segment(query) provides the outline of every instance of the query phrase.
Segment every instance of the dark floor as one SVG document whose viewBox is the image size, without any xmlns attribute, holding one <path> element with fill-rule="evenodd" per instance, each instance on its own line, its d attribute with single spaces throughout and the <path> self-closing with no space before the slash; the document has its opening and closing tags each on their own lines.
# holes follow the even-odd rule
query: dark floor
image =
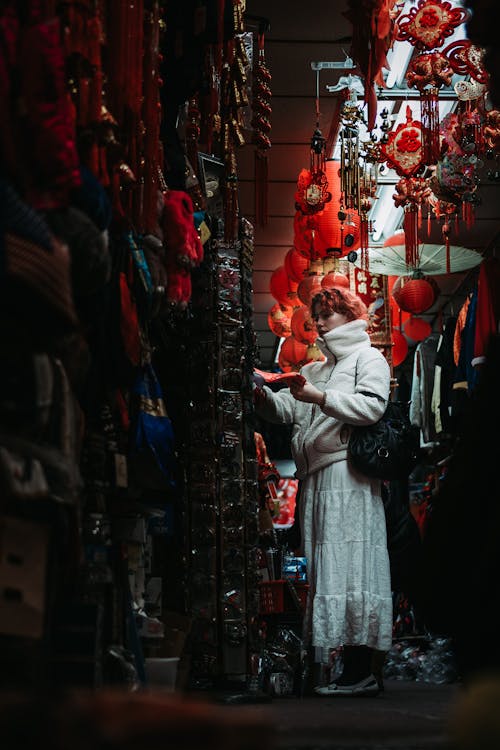
<svg viewBox="0 0 500 750">
<path fill-rule="evenodd" d="M 385 691 L 376 697 L 303 697 L 275 697 L 268 703 L 257 705 L 239 705 L 237 709 L 259 721 L 269 722 L 276 729 L 275 742 L 276 750 L 354 750 L 416 750 L 432 748 L 440 749 L 449 747 L 447 723 L 455 702 L 462 688 L 458 683 L 440 685 L 411 681 L 385 680 Z"/>
</svg>

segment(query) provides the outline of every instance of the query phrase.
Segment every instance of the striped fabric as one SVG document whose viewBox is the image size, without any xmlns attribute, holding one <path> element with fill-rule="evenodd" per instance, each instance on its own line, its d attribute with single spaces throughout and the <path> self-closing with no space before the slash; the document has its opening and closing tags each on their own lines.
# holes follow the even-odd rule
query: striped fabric
<svg viewBox="0 0 500 750">
<path fill-rule="evenodd" d="M 49 251 L 24 238 L 12 233 L 5 233 L 5 272 L 30 287 L 51 307 L 57 311 L 72 325 L 77 325 L 78 320 L 72 296 L 70 273 L 70 264 L 71 260 L 67 246 L 53 238 Z"/>
</svg>

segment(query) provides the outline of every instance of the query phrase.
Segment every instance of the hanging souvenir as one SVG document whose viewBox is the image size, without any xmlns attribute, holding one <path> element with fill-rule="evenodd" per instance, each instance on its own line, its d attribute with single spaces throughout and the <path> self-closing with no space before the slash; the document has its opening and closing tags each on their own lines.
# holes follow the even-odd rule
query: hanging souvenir
<svg viewBox="0 0 500 750">
<path fill-rule="evenodd" d="M 484 49 L 475 45 L 469 39 L 464 39 L 452 43 L 445 48 L 442 53 L 449 61 L 449 63 L 454 72 L 460 75 L 468 76 L 482 84 L 487 84 L 489 76 L 484 64 Z"/>
<path fill-rule="evenodd" d="M 439 157 L 440 146 L 439 129 L 439 88 L 444 85 L 450 86 L 453 74 L 453 69 L 444 55 L 436 51 L 431 53 L 422 53 L 410 63 L 406 76 L 408 86 L 417 88 L 420 93 L 420 104 L 422 135 L 422 161 L 427 165 L 432 165 L 436 163 Z"/>
<path fill-rule="evenodd" d="M 431 192 L 426 179 L 422 177 L 402 177 L 395 186 L 394 203 L 396 207 L 403 207 L 404 211 L 404 216 L 403 223 L 405 235 L 405 259 L 408 270 L 416 267 L 418 258 L 418 230 L 421 223 L 421 216 L 422 206 L 427 199 Z"/>
<path fill-rule="evenodd" d="M 403 177 L 408 177 L 417 173 L 424 165 L 422 158 L 422 128 L 421 123 L 413 118 L 411 107 L 407 104 L 406 111 L 406 121 L 399 124 L 397 128 L 388 134 L 387 142 L 381 144 L 380 148 L 383 156 L 389 166 L 395 170 L 397 174 Z"/>
<path fill-rule="evenodd" d="M 416 7 L 411 7 L 408 13 L 398 17 L 397 30 L 394 37 L 396 41 L 407 41 L 420 51 L 430 51 L 443 45 L 444 41 L 453 34 L 455 29 L 467 20 L 471 16 L 465 8 L 452 7 L 451 3 L 444 0 L 418 0 Z"/>
<path fill-rule="evenodd" d="M 394 21 L 399 11 L 396 0 L 372 0 L 368 2 L 364 0 L 347 0 L 348 11 L 343 14 L 352 24 L 352 40 L 350 54 L 359 67 L 364 77 L 364 96 L 368 111 L 368 131 L 373 130 L 377 112 L 377 100 L 374 85 L 385 86 L 381 68 L 389 68 L 386 55 L 393 42 L 395 27 Z"/>
<path fill-rule="evenodd" d="M 411 108 L 407 104 L 406 111 L 406 122 L 400 124 L 395 130 L 388 134 L 386 142 L 381 144 L 380 149 L 387 162 L 401 177 L 406 178 L 416 176 L 423 166 L 422 153 L 422 127 L 420 121 L 414 120 Z M 419 185 L 416 181 L 406 193 L 403 201 L 398 198 L 399 204 L 404 206 L 404 224 L 406 244 L 406 256 L 410 266 L 417 251 L 419 215 L 418 210 L 418 201 L 410 199 L 414 189 Z M 406 189 L 409 183 L 403 183 Z"/>
<path fill-rule="evenodd" d="M 271 128 L 270 118 L 271 112 L 270 102 L 271 98 L 271 91 L 270 87 L 271 75 L 265 61 L 264 46 L 264 33 L 258 33 L 258 59 L 254 70 L 252 107 L 253 113 L 251 124 L 254 130 L 253 135 L 253 141 L 256 145 L 255 154 L 255 220 L 260 225 L 267 224 L 268 202 L 268 158 L 267 153 L 271 146 L 269 135 Z"/>
</svg>

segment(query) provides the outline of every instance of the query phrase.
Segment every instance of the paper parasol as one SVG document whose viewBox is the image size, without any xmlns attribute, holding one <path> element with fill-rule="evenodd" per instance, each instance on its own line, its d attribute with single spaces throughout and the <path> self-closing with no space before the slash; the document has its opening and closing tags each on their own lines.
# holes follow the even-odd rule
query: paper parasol
<svg viewBox="0 0 500 750">
<path fill-rule="evenodd" d="M 386 275 L 411 275 L 414 271 L 419 270 L 425 275 L 433 275 L 446 274 L 446 244 L 435 244 L 419 243 L 418 262 L 414 268 L 409 268 L 406 263 L 405 254 L 404 233 L 398 233 L 387 239 L 382 247 L 368 248 L 368 266 L 370 273 Z M 468 270 L 480 264 L 483 259 L 482 255 L 475 250 L 459 246 L 451 245 L 449 250 L 450 256 L 450 273 Z M 358 254 L 355 266 L 361 266 L 361 258 Z"/>
</svg>

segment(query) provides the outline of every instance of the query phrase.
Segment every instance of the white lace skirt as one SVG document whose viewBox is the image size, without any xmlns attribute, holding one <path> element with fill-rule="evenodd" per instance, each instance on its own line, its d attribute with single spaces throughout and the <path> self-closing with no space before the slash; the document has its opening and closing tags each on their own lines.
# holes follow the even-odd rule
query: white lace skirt
<svg viewBox="0 0 500 750">
<path fill-rule="evenodd" d="M 334 648 L 344 645 L 363 645 L 383 651 L 389 650 L 392 644 L 393 609 L 391 591 L 389 562 L 386 539 L 385 514 L 378 481 L 372 481 L 351 470 L 346 460 L 332 464 L 303 480 L 299 502 L 301 521 L 303 553 L 307 560 L 307 573 L 310 586 L 304 621 L 304 639 L 307 645 L 323 648 Z"/>
</svg>

